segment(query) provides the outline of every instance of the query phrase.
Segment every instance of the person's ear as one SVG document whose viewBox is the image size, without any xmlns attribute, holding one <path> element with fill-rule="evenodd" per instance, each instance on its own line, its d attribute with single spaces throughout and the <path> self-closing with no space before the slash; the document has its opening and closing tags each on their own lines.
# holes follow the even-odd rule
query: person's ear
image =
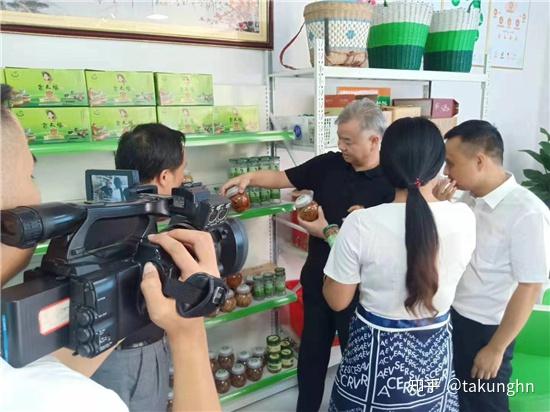
<svg viewBox="0 0 550 412">
<path fill-rule="evenodd" d="M 369 140 L 373 149 L 373 150 L 379 147 L 381 142 L 381 140 L 380 136 L 376 135 L 371 135 L 369 138 Z"/>
<path fill-rule="evenodd" d="M 482 152 L 478 152 L 476 155 L 476 169 L 477 167 L 478 171 L 481 171 L 486 168 L 487 164 L 488 161 L 489 163 L 489 157 L 488 159 L 487 155 Z"/>
<path fill-rule="evenodd" d="M 154 178 L 154 182 L 159 188 L 160 189 L 166 189 L 171 186 L 170 179 L 170 171 L 167 169 L 163 169 L 160 174 Z"/>
</svg>

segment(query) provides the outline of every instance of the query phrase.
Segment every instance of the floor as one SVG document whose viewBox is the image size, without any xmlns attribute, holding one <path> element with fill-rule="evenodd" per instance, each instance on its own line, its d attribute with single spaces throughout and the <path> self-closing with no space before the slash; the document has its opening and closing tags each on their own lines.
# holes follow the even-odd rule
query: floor
<svg viewBox="0 0 550 412">
<path fill-rule="evenodd" d="M 298 387 L 294 387 L 262 400 L 238 410 L 238 412 L 295 412 L 296 404 L 298 393 Z M 337 370 L 337 365 L 328 370 L 325 386 L 323 400 L 320 411 L 327 411 L 334 378 Z"/>
</svg>

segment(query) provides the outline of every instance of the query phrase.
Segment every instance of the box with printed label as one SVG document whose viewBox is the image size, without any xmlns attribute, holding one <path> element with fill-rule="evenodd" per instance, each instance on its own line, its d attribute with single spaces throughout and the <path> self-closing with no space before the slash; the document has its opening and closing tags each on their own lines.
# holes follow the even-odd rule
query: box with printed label
<svg viewBox="0 0 550 412">
<path fill-rule="evenodd" d="M 433 118 L 429 119 L 441 130 L 442 135 L 444 135 L 449 131 L 456 126 L 458 121 L 457 116 L 450 118 Z"/>
<path fill-rule="evenodd" d="M 90 108 L 90 121 L 93 140 L 102 140 L 112 138 L 118 138 L 124 133 L 131 130 L 139 124 L 152 123 L 157 123 L 156 107 L 102 107 L 100 108 Z"/>
<path fill-rule="evenodd" d="M 91 133 L 88 108 L 14 108 L 12 112 L 22 125 L 25 134 L 30 144 L 57 142 L 73 142 L 90 141 Z"/>
<path fill-rule="evenodd" d="M 203 134 L 212 134 L 213 112 L 213 108 L 209 106 L 157 106 L 157 112 L 158 122 L 163 124 L 173 129 L 178 130 L 184 133 Z"/>
<path fill-rule="evenodd" d="M 383 112 L 386 111 L 391 111 L 391 122 L 394 122 L 399 119 L 407 117 L 417 117 L 421 115 L 421 108 L 412 106 L 398 106 L 400 107 L 392 106 L 386 106 L 382 108 Z M 386 119 L 389 119 L 389 116 L 385 115 Z"/>
<path fill-rule="evenodd" d="M 341 94 L 366 95 L 377 95 L 376 102 L 377 104 L 383 106 L 389 106 L 391 101 L 391 88 L 375 87 L 353 87 L 344 86 L 340 87 L 337 87 L 337 94 Z"/>
<path fill-rule="evenodd" d="M 84 72 L 83 70 L 41 69 L 17 68 L 5 68 L 5 82 L 13 88 L 11 103 L 13 107 L 46 107 L 69 106 L 88 106 L 88 100 Z"/>
<path fill-rule="evenodd" d="M 450 118 L 457 115 L 459 111 L 459 105 L 457 101 L 449 98 L 425 98 L 421 99 L 393 99 L 393 106 L 417 106 L 421 108 L 421 115 L 426 117 L 437 118 Z"/>
<path fill-rule="evenodd" d="M 257 106 L 215 106 L 213 113 L 213 125 L 214 133 L 237 132 L 256 132 L 260 130 L 259 123 L 259 114 Z"/>
<path fill-rule="evenodd" d="M 178 106 L 213 105 L 213 86 L 212 75 L 208 74 L 163 73 L 155 73 L 157 98 L 160 106 Z"/>
<path fill-rule="evenodd" d="M 86 81 L 90 106 L 154 106 L 156 103 L 153 72 L 129 72 L 107 71 L 86 71 Z"/>
</svg>

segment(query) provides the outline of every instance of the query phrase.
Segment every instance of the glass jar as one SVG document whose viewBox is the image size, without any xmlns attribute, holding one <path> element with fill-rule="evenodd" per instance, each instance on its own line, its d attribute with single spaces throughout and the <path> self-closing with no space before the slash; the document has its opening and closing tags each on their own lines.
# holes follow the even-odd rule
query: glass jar
<svg viewBox="0 0 550 412">
<path fill-rule="evenodd" d="M 295 202 L 295 207 L 301 219 L 305 221 L 311 222 L 317 220 L 318 216 L 318 205 L 313 199 L 311 195 L 305 194 L 298 197 Z"/>
<path fill-rule="evenodd" d="M 254 295 L 254 282 L 253 275 L 247 275 L 245 279 L 245 284 L 247 284 L 251 289 L 252 294 Z"/>
<path fill-rule="evenodd" d="M 251 291 L 249 286 L 245 284 L 241 284 L 236 290 L 236 296 L 237 306 L 242 307 L 249 307 L 252 302 L 252 296 Z"/>
<path fill-rule="evenodd" d="M 227 313 L 231 312 L 235 309 L 237 304 L 236 301 L 235 295 L 233 291 L 234 290 L 229 289 L 226 293 L 226 298 L 224 303 L 222 307 L 221 306 L 221 311 Z"/>
<path fill-rule="evenodd" d="M 268 356 L 267 364 L 267 368 L 270 372 L 274 374 L 279 373 L 282 369 L 282 364 L 281 357 L 280 353 L 270 353 Z"/>
<path fill-rule="evenodd" d="M 267 359 L 266 358 L 266 351 L 265 347 L 259 346 L 258 347 L 254 347 L 252 350 L 252 356 L 256 358 L 258 358 L 262 360 L 262 366 L 266 366 Z"/>
<path fill-rule="evenodd" d="M 245 193 L 239 193 L 239 187 L 233 186 L 227 190 L 226 195 L 231 201 L 232 208 L 237 212 L 240 213 L 250 208 L 250 201 L 249 196 Z"/>
<path fill-rule="evenodd" d="M 251 357 L 251 353 L 250 352 L 245 350 L 246 351 L 242 351 L 238 352 L 237 357 L 237 362 L 242 364 L 245 366 L 247 366 L 248 362 L 249 361 Z"/>
<path fill-rule="evenodd" d="M 221 369 L 229 370 L 233 367 L 235 360 L 234 352 L 232 348 L 228 346 L 223 346 L 220 350 L 218 356 L 218 363 Z"/>
<path fill-rule="evenodd" d="M 230 377 L 230 375 L 228 371 L 224 369 L 219 369 L 215 374 L 215 381 L 216 389 L 219 394 L 223 394 L 228 392 L 231 386 Z"/>
<path fill-rule="evenodd" d="M 210 351 L 209 353 L 210 365 L 213 375 L 219 369 L 220 369 L 217 358 L 215 353 Z M 171 378 L 173 379 L 173 374 L 170 374 Z"/>
<path fill-rule="evenodd" d="M 292 349 L 291 343 L 288 338 L 284 338 L 286 339 L 281 340 L 281 350 L 286 349 Z"/>
<path fill-rule="evenodd" d="M 283 272 L 279 272 L 281 271 L 275 273 L 274 282 L 274 286 L 275 294 L 279 296 L 285 295 L 286 293 L 286 275 L 283 268 Z"/>
<path fill-rule="evenodd" d="M 242 175 L 248 172 L 248 159 L 246 158 L 239 158 L 237 162 L 237 167 L 238 175 Z"/>
<path fill-rule="evenodd" d="M 243 387 L 246 383 L 246 370 L 244 365 L 239 363 L 236 363 L 231 370 L 231 378 L 230 378 L 232 386 L 238 388 Z"/>
<path fill-rule="evenodd" d="M 274 295 L 274 277 L 272 273 L 266 272 L 263 274 L 264 290 L 264 295 L 266 298 L 271 297 Z"/>
<path fill-rule="evenodd" d="M 243 278 L 242 273 L 238 272 L 237 273 L 231 274 L 225 278 L 226 282 L 229 288 L 234 289 L 236 289 L 242 282 Z"/>
<path fill-rule="evenodd" d="M 282 349 L 281 352 L 281 357 L 282 367 L 286 369 L 286 368 L 290 368 L 294 366 L 294 356 L 292 350 L 288 349 Z"/>
<path fill-rule="evenodd" d="M 248 379 L 253 382 L 259 381 L 262 377 L 263 373 L 263 362 L 260 358 L 254 357 L 249 360 L 246 370 L 246 375 Z"/>
<path fill-rule="evenodd" d="M 268 354 L 275 353 L 279 353 L 281 350 L 281 344 L 280 346 L 281 341 L 280 337 L 277 335 L 269 335 L 271 336 L 267 336 L 266 340 L 267 346 L 267 352 Z"/>
<path fill-rule="evenodd" d="M 253 206 L 257 206 L 261 204 L 261 189 L 258 187 L 249 187 L 249 196 L 251 203 Z"/>
<path fill-rule="evenodd" d="M 228 173 L 230 178 L 237 177 L 238 175 L 239 170 L 238 167 L 238 159 L 229 159 L 229 173 Z"/>
<path fill-rule="evenodd" d="M 264 280 L 262 276 L 263 275 L 255 275 L 253 278 L 254 286 L 253 291 L 253 295 L 255 300 L 263 300 L 265 296 L 264 285 Z"/>
<path fill-rule="evenodd" d="M 271 196 L 271 200 L 275 202 L 275 203 L 279 203 L 281 199 L 281 193 L 280 189 L 271 189 L 270 192 Z M 271 170 L 278 171 L 280 170 L 280 156 L 276 156 L 272 158 L 271 163 Z"/>
<path fill-rule="evenodd" d="M 255 172 L 259 170 L 260 170 L 259 163 L 259 158 L 257 157 L 251 157 L 249 158 L 248 159 L 248 164 L 247 162 L 248 169 L 247 167 L 248 172 Z"/>
</svg>

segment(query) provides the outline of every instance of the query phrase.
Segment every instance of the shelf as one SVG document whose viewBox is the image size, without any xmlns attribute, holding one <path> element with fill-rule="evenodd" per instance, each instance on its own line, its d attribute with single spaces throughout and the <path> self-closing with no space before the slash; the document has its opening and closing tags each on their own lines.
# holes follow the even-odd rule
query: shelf
<svg viewBox="0 0 550 412">
<path fill-rule="evenodd" d="M 290 213 L 294 207 L 293 203 L 281 203 L 279 204 L 273 204 L 252 208 L 242 213 L 230 212 L 229 217 L 233 218 L 237 218 L 243 220 L 287 213 Z M 48 246 L 48 242 L 45 242 L 38 245 L 35 250 L 34 256 L 42 256 L 46 253 Z M 167 224 L 159 224 L 158 229 L 162 230 L 166 228 Z"/>
<path fill-rule="evenodd" d="M 249 307 L 236 309 L 232 312 L 223 314 L 212 318 L 206 318 L 205 322 L 205 326 L 207 329 L 253 315 L 282 307 L 294 302 L 297 301 L 297 295 L 288 289 L 286 295 L 282 296 L 277 296 L 261 301 L 254 301 Z"/>
<path fill-rule="evenodd" d="M 325 78 L 344 79 L 359 79 L 382 80 L 405 81 L 442 81 L 465 82 L 472 82 L 483 83 L 487 82 L 487 75 L 483 73 L 469 73 L 451 72 L 412 70 L 383 69 L 324 66 Z M 307 68 L 309 69 L 287 70 L 271 74 L 270 77 L 281 78 L 290 78 L 294 77 L 307 78 L 313 78 L 315 75 L 315 68 Z"/>
<path fill-rule="evenodd" d="M 268 132 L 246 133 L 228 133 L 217 135 L 186 135 L 186 142 L 185 147 L 200 147 L 217 145 L 236 144 L 265 143 L 269 142 L 288 141 L 292 140 L 294 136 L 293 132 L 277 131 L 266 131 Z M 61 155 L 78 154 L 92 152 L 109 152 L 116 151 L 118 144 L 118 139 L 93 142 L 51 143 L 30 145 L 31 152 L 36 156 Z"/>
</svg>

